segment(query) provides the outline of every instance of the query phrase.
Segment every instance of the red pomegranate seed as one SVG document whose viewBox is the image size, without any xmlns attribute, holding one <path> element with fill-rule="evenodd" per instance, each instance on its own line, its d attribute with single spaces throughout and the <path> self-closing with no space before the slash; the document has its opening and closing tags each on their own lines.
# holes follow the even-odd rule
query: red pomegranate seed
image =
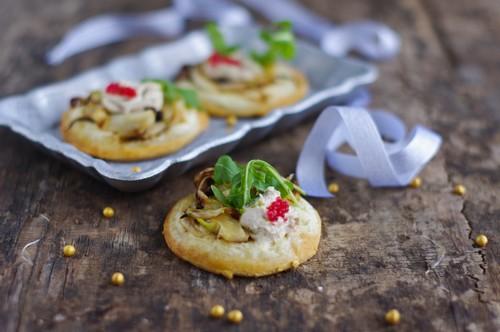
<svg viewBox="0 0 500 332">
<path fill-rule="evenodd" d="M 222 55 L 217 53 L 213 53 L 209 58 L 208 61 L 211 66 L 217 66 L 223 64 L 231 65 L 236 66 L 241 66 L 241 62 L 228 56 Z"/>
<path fill-rule="evenodd" d="M 278 220 L 279 218 L 283 218 L 286 222 L 288 220 L 284 217 L 289 210 L 289 205 L 288 201 L 284 200 L 279 197 L 269 205 L 267 209 L 267 218 L 270 222 L 274 222 Z"/>
<path fill-rule="evenodd" d="M 115 83 L 110 83 L 106 88 L 106 93 L 111 94 L 123 96 L 128 98 L 132 98 L 136 96 L 137 94 L 135 89 L 131 87 L 120 85 L 119 83 L 113 82 Z"/>
</svg>

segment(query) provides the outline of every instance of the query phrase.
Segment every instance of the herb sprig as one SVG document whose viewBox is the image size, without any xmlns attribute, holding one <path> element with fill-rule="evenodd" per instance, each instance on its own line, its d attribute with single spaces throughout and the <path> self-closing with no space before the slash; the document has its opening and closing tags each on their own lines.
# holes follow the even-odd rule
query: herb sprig
<svg viewBox="0 0 500 332">
<path fill-rule="evenodd" d="M 236 45 L 227 45 L 223 35 L 216 24 L 212 22 L 206 25 L 206 29 L 207 33 L 216 52 L 221 55 L 229 55 L 233 53 L 240 48 Z"/>
<path fill-rule="evenodd" d="M 282 198 L 287 199 L 294 203 L 298 202 L 293 191 L 303 194 L 303 191 L 291 181 L 281 176 L 275 168 L 265 161 L 259 160 L 251 160 L 245 165 L 239 165 L 232 160 L 230 156 L 224 155 L 219 158 L 215 165 L 213 178 L 214 182 L 211 188 L 215 198 L 227 206 L 233 207 L 240 210 L 255 199 L 270 186 L 278 190 Z"/>
<path fill-rule="evenodd" d="M 178 87 L 173 83 L 169 81 L 160 79 L 144 79 L 143 82 L 151 82 L 159 84 L 161 86 L 165 100 L 170 103 L 171 103 L 179 99 L 183 100 L 188 108 L 194 108 L 199 109 L 200 103 L 196 91 L 189 89 L 182 88 Z"/>
<path fill-rule="evenodd" d="M 296 47 L 295 38 L 292 29 L 292 23 L 289 21 L 282 21 L 276 23 L 272 29 L 261 31 L 260 37 L 266 45 L 268 49 L 264 52 L 260 53 L 253 51 L 251 55 L 254 60 L 263 66 L 267 66 L 277 61 L 278 57 L 287 60 L 291 60 L 295 57 L 296 51 Z"/>
<path fill-rule="evenodd" d="M 260 31 L 260 37 L 266 45 L 266 50 L 260 53 L 254 50 L 250 54 L 253 60 L 263 66 L 268 66 L 276 62 L 280 58 L 288 61 L 294 59 L 296 52 L 296 46 L 295 37 L 292 28 L 292 23 L 289 21 L 282 21 L 275 23 L 272 28 Z M 206 25 L 206 30 L 215 51 L 219 54 L 228 56 L 240 48 L 238 45 L 227 45 L 223 35 L 215 23 L 210 23 Z"/>
</svg>

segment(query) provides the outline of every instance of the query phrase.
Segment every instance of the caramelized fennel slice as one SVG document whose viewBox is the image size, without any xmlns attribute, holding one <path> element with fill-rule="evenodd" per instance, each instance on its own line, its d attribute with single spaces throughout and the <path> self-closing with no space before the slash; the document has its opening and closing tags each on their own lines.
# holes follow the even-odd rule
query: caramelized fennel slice
<svg viewBox="0 0 500 332">
<path fill-rule="evenodd" d="M 247 90 L 264 86 L 273 82 L 275 78 L 275 66 L 273 65 L 266 67 L 262 72 L 252 79 L 244 81 L 234 81 L 227 77 L 212 77 L 205 71 L 206 67 L 202 64 L 188 68 L 191 70 L 191 81 L 198 83 L 201 87 L 217 89 L 217 90 L 229 92 L 244 92 Z"/>
<path fill-rule="evenodd" d="M 223 213 L 213 217 L 206 219 L 193 217 L 199 224 L 209 232 L 215 235 L 219 238 L 229 242 L 245 242 L 249 240 L 249 235 L 243 228 L 239 222 L 239 221 L 226 214 Z M 188 209 L 186 212 L 187 215 L 191 217 L 193 212 Z"/>
<path fill-rule="evenodd" d="M 143 138 L 148 139 L 152 138 L 159 135 L 164 132 L 167 128 L 167 126 L 162 122 L 158 122 L 156 123 L 155 123 L 151 126 L 147 128 L 143 135 Z"/>
<path fill-rule="evenodd" d="M 155 116 L 154 112 L 150 111 L 145 111 L 143 112 L 136 112 L 121 114 L 114 115 L 110 117 L 108 122 L 104 125 L 104 129 L 115 133 L 122 138 L 133 138 L 141 135 L 151 126 L 155 123 Z"/>
<path fill-rule="evenodd" d="M 196 219 L 208 219 L 216 217 L 224 213 L 224 208 L 210 209 L 201 209 L 189 208 L 185 211 L 187 215 Z"/>
<path fill-rule="evenodd" d="M 249 236 L 245 230 L 244 230 L 239 221 L 226 214 L 223 214 L 216 217 L 209 219 L 211 222 L 215 222 L 219 225 L 219 229 L 217 235 L 218 237 L 230 242 L 245 242 L 249 240 Z"/>
<path fill-rule="evenodd" d="M 99 107 L 84 106 L 84 107 L 75 108 L 70 114 L 70 118 L 69 125 L 67 129 L 71 128 L 74 123 L 78 121 L 90 121 L 95 123 L 99 127 L 103 125 L 108 120 L 109 116 L 103 108 Z"/>
<path fill-rule="evenodd" d="M 99 126 L 102 126 L 108 120 L 109 116 L 105 110 L 103 108 L 100 107 L 95 110 L 95 112 L 94 110 L 90 116 L 95 123 Z"/>
<path fill-rule="evenodd" d="M 211 183 L 213 183 L 212 179 L 214 172 L 214 168 L 210 167 L 203 170 L 196 175 L 194 179 L 194 184 L 197 190 L 196 193 L 196 197 L 197 201 L 205 207 L 209 207 L 205 204 L 210 200 L 208 196 L 210 188 Z"/>
</svg>

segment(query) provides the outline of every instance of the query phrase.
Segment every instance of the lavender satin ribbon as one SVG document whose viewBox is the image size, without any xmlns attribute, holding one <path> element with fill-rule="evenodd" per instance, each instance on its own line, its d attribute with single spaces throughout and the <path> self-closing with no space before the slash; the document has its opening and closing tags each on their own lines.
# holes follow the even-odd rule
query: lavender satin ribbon
<svg viewBox="0 0 500 332">
<path fill-rule="evenodd" d="M 414 178 L 439 150 L 442 140 L 438 134 L 422 126 L 417 126 L 407 135 L 404 123 L 393 114 L 381 111 L 368 112 L 365 108 L 355 107 L 332 107 L 325 109 L 317 120 L 305 143 L 298 162 L 296 172 L 299 185 L 306 191 L 307 195 L 317 197 L 332 197 L 325 182 L 324 165 L 326 160 L 331 168 L 345 175 L 367 179 L 373 187 L 390 187 L 405 186 Z M 357 155 L 352 155 L 337 151 L 339 147 L 345 143 L 349 144 Z M 388 143 L 383 141 L 382 137 L 394 142 Z"/>
<path fill-rule="evenodd" d="M 69 57 L 87 50 L 124 40 L 131 37 L 141 35 L 147 35 L 166 36 L 171 37 L 180 34 L 184 29 L 184 20 L 176 11 L 169 9 L 165 9 L 137 15 L 122 15 L 114 14 L 97 16 L 86 20 L 71 29 L 56 46 L 47 53 L 46 58 L 47 63 L 52 65 L 59 64 Z"/>
<path fill-rule="evenodd" d="M 149 35 L 174 37 L 183 32 L 185 25 L 185 20 L 189 18 L 215 21 L 222 26 L 240 26 L 252 24 L 252 17 L 247 9 L 227 0 L 175 0 L 172 7 L 146 13 L 134 15 L 122 15 L 114 14 L 97 16 L 86 20 L 74 27 L 64 36 L 62 41 L 46 54 L 46 61 L 52 65 L 59 64 L 72 55 L 97 47 L 124 40 L 139 35 Z M 385 25 L 371 21 L 361 21 L 335 26 L 327 20 L 315 14 L 291 0 L 243 0 L 243 2 L 272 20 L 291 20 L 298 32 L 318 42 L 323 50 L 329 54 L 336 56 L 344 56 L 353 50 L 370 59 L 378 60 L 392 58 L 398 53 L 400 45 L 398 35 Z"/>
<path fill-rule="evenodd" d="M 294 29 L 300 33 L 318 42 L 323 50 L 327 53 L 334 56 L 346 56 L 350 51 L 354 51 L 369 59 L 376 60 L 383 60 L 392 58 L 398 54 L 400 47 L 400 41 L 398 35 L 386 25 L 369 20 L 354 22 L 336 26 L 329 21 L 310 11 L 293 0 L 274 0 L 271 2 L 267 0 L 240 0 L 245 4 L 261 13 L 269 19 L 274 21 L 285 20 L 291 20 L 294 24 Z"/>
<path fill-rule="evenodd" d="M 252 20 L 247 10 L 226 0 L 175 0 L 172 8 L 163 9 L 135 15 L 121 15 L 117 14 L 101 15 L 85 20 L 70 30 L 56 46 L 47 53 L 46 58 L 47 63 L 53 65 L 59 64 L 69 57 L 87 50 L 141 35 L 148 35 L 170 37 L 174 37 L 184 32 L 185 19 L 192 18 L 215 21 L 222 26 L 238 26 L 251 24 Z"/>
</svg>

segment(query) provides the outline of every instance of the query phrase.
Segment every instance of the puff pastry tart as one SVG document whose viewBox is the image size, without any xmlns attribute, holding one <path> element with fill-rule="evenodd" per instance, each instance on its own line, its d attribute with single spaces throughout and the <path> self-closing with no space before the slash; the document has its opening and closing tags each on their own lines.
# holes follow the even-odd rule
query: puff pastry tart
<svg viewBox="0 0 500 332">
<path fill-rule="evenodd" d="M 195 177 L 196 192 L 183 198 L 174 205 L 166 217 L 163 230 L 164 237 L 168 246 L 177 256 L 205 270 L 231 278 L 235 275 L 257 277 L 276 273 L 296 267 L 313 256 L 317 251 L 321 233 L 321 220 L 316 210 L 301 196 L 302 190 L 288 179 L 282 177 L 271 165 L 261 160 L 253 160 L 244 165 L 238 165 L 229 156 L 221 156 L 213 168 L 206 168 Z"/>
<path fill-rule="evenodd" d="M 276 108 L 292 104 L 303 98 L 308 93 L 308 81 L 302 73 L 288 64 L 278 61 L 278 59 L 292 60 L 295 55 L 295 43 L 290 24 L 282 21 L 272 30 L 262 32 L 261 36 L 268 49 L 263 53 L 252 52 L 247 54 L 236 46 L 230 46 L 226 45 L 222 35 L 214 25 L 209 25 L 207 30 L 213 44 L 214 52 L 207 60 L 200 64 L 184 67 L 177 77 L 177 82 L 181 86 L 197 90 L 202 106 L 211 114 L 217 116 L 234 116 L 241 117 L 262 116 Z"/>
<path fill-rule="evenodd" d="M 64 139 L 86 153 L 96 157 L 111 160 L 131 161 L 152 158 L 173 152 L 185 146 L 201 133 L 208 125 L 208 115 L 198 109 L 196 92 L 178 88 L 168 81 L 154 80 L 139 83 L 125 82 L 114 82 L 108 85 L 104 90 L 94 91 L 86 98 L 71 98 L 70 109 L 61 116 L 60 131 Z"/>
</svg>

